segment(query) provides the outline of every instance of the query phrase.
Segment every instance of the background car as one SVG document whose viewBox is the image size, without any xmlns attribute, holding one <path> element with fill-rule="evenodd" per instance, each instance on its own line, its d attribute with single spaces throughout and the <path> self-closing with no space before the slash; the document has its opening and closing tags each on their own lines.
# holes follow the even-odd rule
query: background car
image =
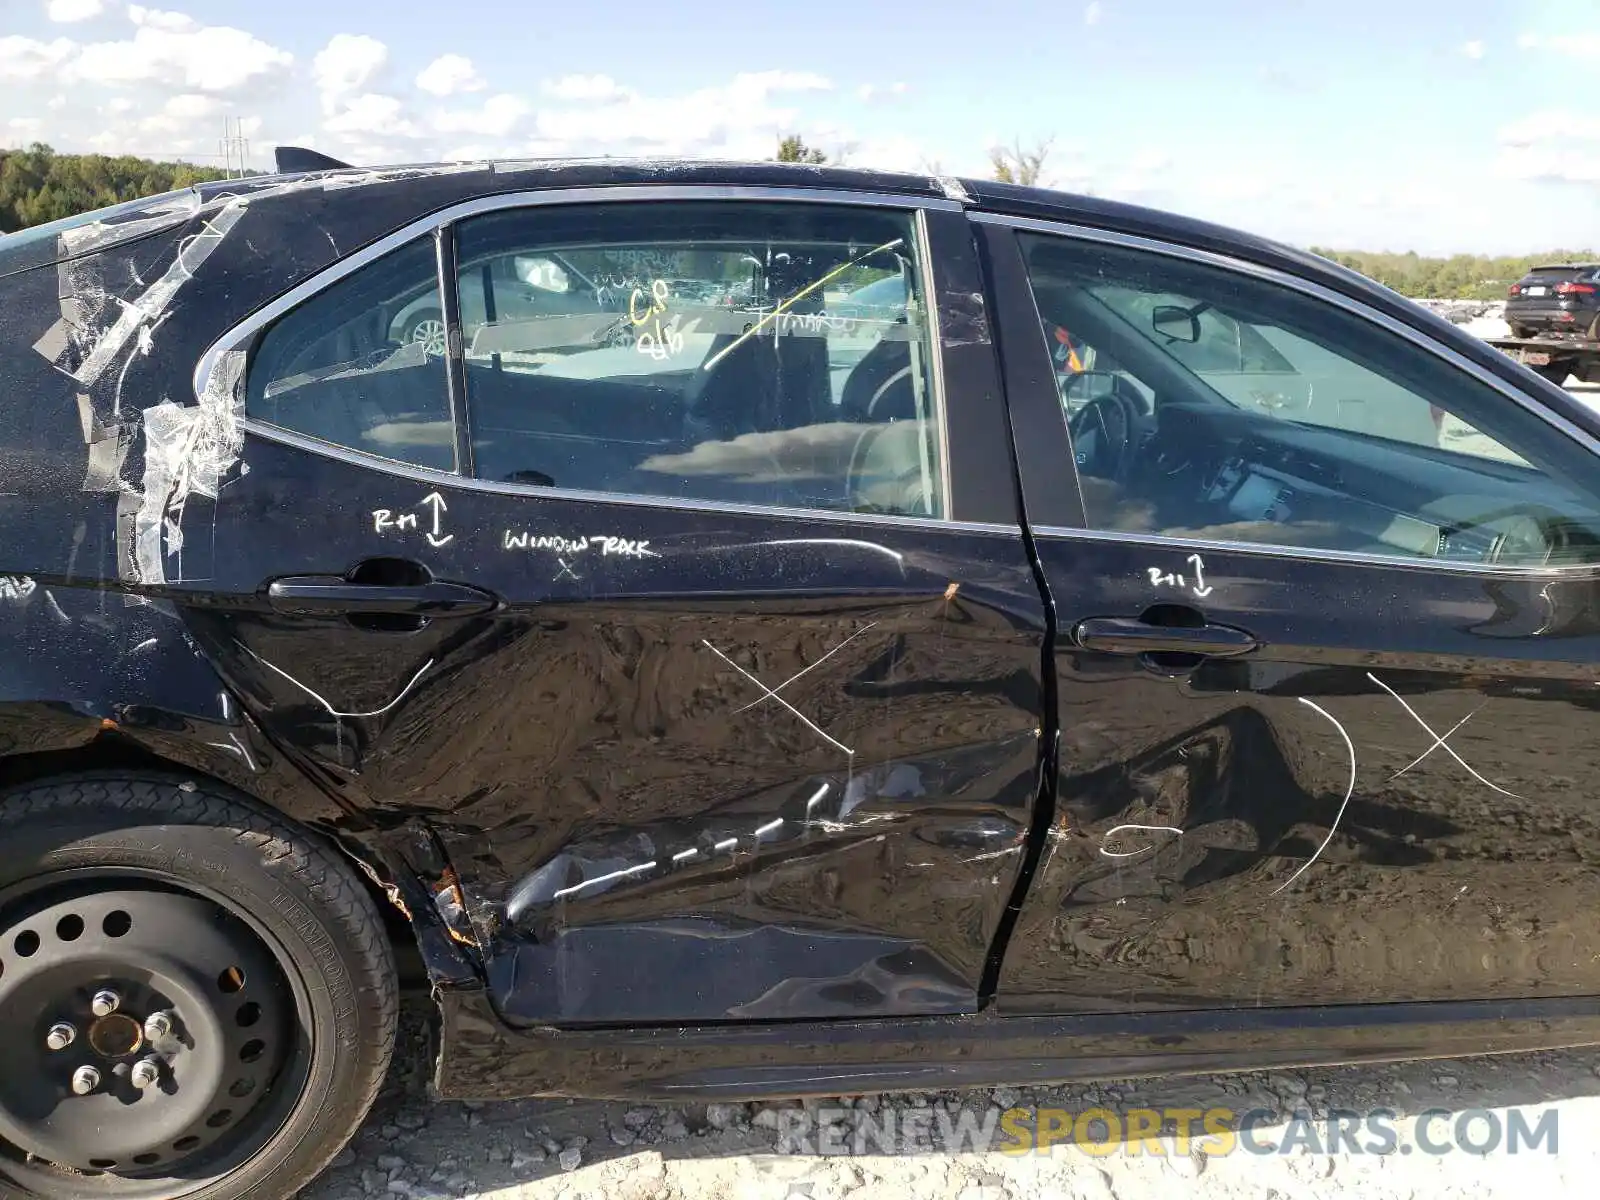
<svg viewBox="0 0 1600 1200">
<path fill-rule="evenodd" d="M 1567 333 L 1600 339 L 1600 264 L 1578 263 L 1537 266 L 1508 289 L 1505 316 L 1514 337 L 1524 337 L 1544 333 Z"/>
<path fill-rule="evenodd" d="M 589 311 L 615 304 L 616 300 L 569 264 L 553 256 L 513 256 L 491 258 L 479 263 L 466 264 L 464 270 L 477 272 L 476 286 L 463 286 L 459 295 L 463 318 L 481 325 L 487 318 L 491 302 L 498 318 L 514 320 Z M 388 340 L 399 345 L 413 343 L 423 346 L 430 355 L 443 356 L 445 324 L 436 290 L 425 290 L 403 300 L 389 323 Z"/>
</svg>

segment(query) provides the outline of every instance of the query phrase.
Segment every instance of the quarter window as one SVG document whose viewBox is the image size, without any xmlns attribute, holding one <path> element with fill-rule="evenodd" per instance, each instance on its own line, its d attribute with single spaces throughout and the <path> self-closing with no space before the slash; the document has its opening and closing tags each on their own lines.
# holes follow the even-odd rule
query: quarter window
<svg viewBox="0 0 1600 1200">
<path fill-rule="evenodd" d="M 908 215 L 807 204 L 669 203 L 610 207 L 552 206 L 487 214 L 458 227 L 459 297 L 474 471 L 486 480 L 612 493 L 919 516 L 943 515 L 942 452 L 929 367 L 930 336 L 913 220 Z"/>
<path fill-rule="evenodd" d="M 422 238 L 385 255 L 326 288 L 279 319 L 261 335 L 249 364 L 246 408 L 250 417 L 331 443 L 402 462 L 446 471 L 455 469 L 455 444 L 449 404 L 436 255 L 432 238 Z"/>
<path fill-rule="evenodd" d="M 1089 524 L 1098 529 L 1395 555 L 1410 558 L 1529 566 L 1600 561 L 1600 504 L 1593 489 L 1594 458 L 1551 425 L 1437 355 L 1331 302 L 1252 276 L 1159 253 L 1044 236 L 1021 235 L 1038 309 L 1053 352 Z"/>
</svg>

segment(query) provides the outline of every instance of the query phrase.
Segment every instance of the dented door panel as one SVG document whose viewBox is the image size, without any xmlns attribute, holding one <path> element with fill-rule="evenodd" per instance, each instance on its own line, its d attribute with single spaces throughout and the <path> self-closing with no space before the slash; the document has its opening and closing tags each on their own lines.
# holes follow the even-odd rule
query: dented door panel
<svg viewBox="0 0 1600 1200">
<path fill-rule="evenodd" d="M 937 522 L 719 513 L 633 503 L 546 498 L 392 476 L 251 435 L 245 475 L 219 499 L 219 528 L 281 530 L 272 538 L 218 539 L 216 593 L 233 599 L 188 609 L 194 635 L 261 724 L 364 817 L 383 825 L 415 823 L 440 841 L 465 901 L 463 935 L 481 946 L 497 1006 L 512 1021 L 709 1020 L 965 1011 L 975 1008 L 985 962 L 1015 880 L 1038 783 L 1043 608 L 1018 530 Z M 500 609 L 403 631 L 271 610 L 262 585 L 286 574 L 333 573 L 382 555 L 417 562 L 437 580 L 465 581 L 500 598 Z M 571 556 L 550 547 L 593 538 L 594 549 Z M 417 523 L 384 522 L 377 513 L 420 513 Z"/>
<path fill-rule="evenodd" d="M 1155 548 L 1058 532 L 1039 536 L 1063 634 L 1056 643 L 1062 753 L 1054 820 L 1037 877 L 1016 927 L 998 987 L 1005 1011 L 1089 1011 L 1584 996 L 1600 989 L 1600 938 L 1591 916 L 1600 899 L 1600 809 L 1589 784 L 1599 764 L 1591 736 L 1599 702 L 1591 663 L 1600 656 L 1600 574 L 1481 573 L 1399 564 L 1390 566 L 1303 560 L 1269 553 L 1207 549 L 1203 561 L 1208 596 L 1192 595 L 1192 566 L 1177 548 Z M 1173 600 L 1172 588 L 1151 586 L 1150 567 L 1191 575 L 1191 594 L 1182 598 L 1209 621 L 1248 630 L 1262 644 L 1247 658 L 1163 666 L 1084 650 L 1070 636 L 1077 621 L 1091 616 L 1137 613 Z"/>
</svg>

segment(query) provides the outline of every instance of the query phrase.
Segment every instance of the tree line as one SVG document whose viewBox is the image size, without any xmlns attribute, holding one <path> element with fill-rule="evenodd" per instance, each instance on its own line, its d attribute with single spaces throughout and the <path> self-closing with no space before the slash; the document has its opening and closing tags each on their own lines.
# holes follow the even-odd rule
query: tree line
<svg viewBox="0 0 1600 1200">
<path fill-rule="evenodd" d="M 1408 297 L 1454 299 L 1504 299 L 1509 285 L 1516 282 L 1534 266 L 1553 263 L 1600 261 L 1595 251 L 1558 249 L 1525 256 L 1480 256 L 1461 254 L 1445 257 L 1426 257 L 1413 252 L 1379 253 L 1311 247 L 1312 252 L 1344 265 Z"/>
<path fill-rule="evenodd" d="M 178 162 L 155 162 L 131 156 L 56 154 L 48 145 L 36 144 L 20 150 L 0 149 L 0 235 L 86 211 L 223 177 L 223 172 Z M 1314 251 L 1410 297 L 1489 299 L 1504 297 L 1507 286 L 1521 277 L 1530 267 L 1544 262 L 1600 261 L 1595 251 L 1554 250 L 1531 256 L 1423 256 L 1416 253 L 1381 253 L 1313 247 Z M 1048 140 L 1028 145 L 1020 141 L 990 150 L 991 175 L 998 181 L 1029 184 L 1041 182 L 1051 146 Z M 825 164 L 830 156 L 795 133 L 782 137 L 773 158 L 779 161 Z"/>
<path fill-rule="evenodd" d="M 57 154 L 47 145 L 37 143 L 19 151 L 0 148 L 0 235 L 117 203 L 187 187 L 195 183 L 222 178 L 224 173 L 184 163 L 154 162 L 132 156 Z"/>
</svg>

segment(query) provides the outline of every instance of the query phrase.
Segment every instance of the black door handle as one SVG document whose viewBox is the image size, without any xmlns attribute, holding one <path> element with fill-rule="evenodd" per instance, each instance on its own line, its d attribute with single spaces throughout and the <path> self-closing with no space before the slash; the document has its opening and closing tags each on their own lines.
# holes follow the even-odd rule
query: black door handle
<svg viewBox="0 0 1600 1200">
<path fill-rule="evenodd" d="M 331 616 L 392 615 L 423 618 L 462 617 L 489 612 L 499 604 L 494 594 L 465 584 L 436 580 L 410 584 L 388 584 L 353 582 L 338 576 L 293 576 L 271 580 L 266 590 L 268 602 L 275 611 L 294 615 Z"/>
<path fill-rule="evenodd" d="M 1073 637 L 1076 644 L 1085 649 L 1109 654 L 1134 655 L 1153 653 L 1175 653 L 1214 657 L 1230 657 L 1246 654 L 1260 646 L 1257 638 L 1243 630 L 1223 625 L 1174 626 L 1151 624 L 1137 618 L 1087 618 L 1074 626 Z"/>
</svg>

